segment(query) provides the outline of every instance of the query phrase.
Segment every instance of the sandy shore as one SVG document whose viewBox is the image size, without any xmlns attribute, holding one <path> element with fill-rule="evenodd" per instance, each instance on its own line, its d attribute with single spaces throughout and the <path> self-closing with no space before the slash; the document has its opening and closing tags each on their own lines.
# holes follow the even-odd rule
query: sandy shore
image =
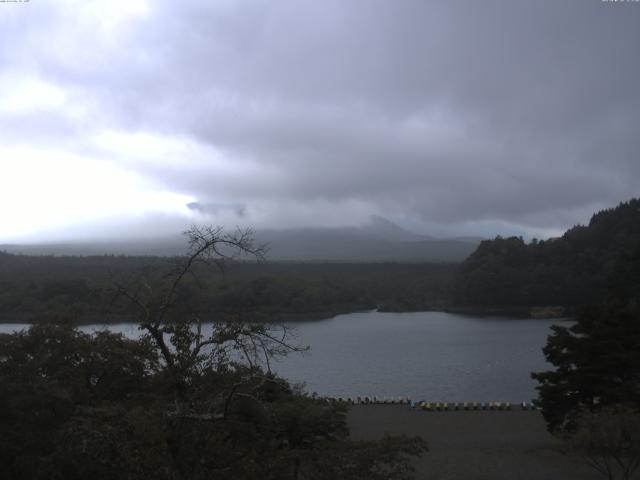
<svg viewBox="0 0 640 480">
<path fill-rule="evenodd" d="M 429 442 L 430 451 L 416 462 L 416 478 L 434 480 L 596 480 L 603 477 L 577 459 L 561 454 L 559 442 L 547 433 L 541 414 L 536 411 L 464 411 L 430 412 L 414 410 L 407 406 L 390 405 L 351 406 L 348 417 L 352 438 L 357 439 L 371 439 L 378 438 L 386 433 L 393 434 L 419 435 Z"/>
</svg>

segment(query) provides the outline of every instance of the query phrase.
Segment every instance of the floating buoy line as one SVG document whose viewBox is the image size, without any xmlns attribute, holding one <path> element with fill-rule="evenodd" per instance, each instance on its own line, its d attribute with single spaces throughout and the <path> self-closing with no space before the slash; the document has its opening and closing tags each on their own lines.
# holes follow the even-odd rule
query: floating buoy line
<svg viewBox="0 0 640 480">
<path fill-rule="evenodd" d="M 415 401 L 407 397 L 396 397 L 358 396 L 356 397 L 326 397 L 328 401 L 334 403 L 342 403 L 350 405 L 380 405 L 384 404 L 393 405 L 406 405 L 416 410 L 429 411 L 466 411 L 499 410 L 503 411 L 508 410 L 537 410 L 538 408 L 531 402 L 524 401 L 519 403 L 503 402 L 498 401 L 482 402 L 441 402 Z"/>
</svg>

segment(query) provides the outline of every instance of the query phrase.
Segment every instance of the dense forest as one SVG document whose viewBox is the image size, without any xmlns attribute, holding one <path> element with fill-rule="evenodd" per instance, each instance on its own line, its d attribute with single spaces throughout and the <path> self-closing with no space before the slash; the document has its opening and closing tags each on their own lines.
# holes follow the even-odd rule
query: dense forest
<svg viewBox="0 0 640 480">
<path fill-rule="evenodd" d="M 611 286 L 639 293 L 638 260 L 640 256 L 640 200 L 633 199 L 614 208 L 596 213 L 587 226 L 574 226 L 561 237 L 527 243 L 519 236 L 484 241 L 462 264 L 442 263 L 379 263 L 265 262 L 229 261 L 217 269 L 196 268 L 192 279 L 184 284 L 182 295 L 189 310 L 205 316 L 214 311 L 217 318 L 241 315 L 254 320 L 294 320 L 300 318 L 321 318 L 339 313 L 378 308 L 387 311 L 445 310 L 462 312 L 552 316 L 573 314 L 576 307 L 602 300 Z M 112 287 L 119 282 L 144 279 L 156 282 L 173 265 L 180 262 L 180 257 L 117 256 L 25 256 L 0 252 L 0 321 L 29 321 L 45 318 L 53 313 L 69 315 L 81 322 L 120 320 L 130 315 L 129 305 L 113 300 Z"/>
<path fill-rule="evenodd" d="M 521 237 L 501 238 L 481 242 L 477 250 L 461 264 L 455 274 L 453 288 L 453 303 L 460 309 L 466 308 L 479 310 L 504 309 L 526 312 L 532 307 L 560 306 L 565 313 L 570 313 L 578 306 L 602 301 L 611 288 L 626 290 L 629 297 L 640 293 L 640 199 L 633 199 L 614 208 L 595 213 L 587 226 L 576 226 L 570 229 L 561 237 L 527 243 Z"/>
<path fill-rule="evenodd" d="M 640 201 L 633 200 L 614 209 L 596 213 L 587 227 L 576 227 L 555 242 L 554 248 L 576 248 L 566 252 L 563 267 L 568 278 L 573 273 L 577 284 L 566 291 L 565 296 L 553 297 L 560 301 L 573 302 L 574 320 L 570 325 L 554 325 L 543 351 L 552 370 L 531 373 L 538 382 L 538 402 L 549 431 L 564 440 L 567 451 L 578 455 L 590 466 L 607 478 L 632 479 L 640 464 L 640 273 Z M 549 255 L 556 252 L 550 247 Z M 537 245 L 527 247 L 533 251 Z"/>
<path fill-rule="evenodd" d="M 241 314 L 256 320 L 275 320 L 326 317 L 337 313 L 378 308 L 383 310 L 400 311 L 443 309 L 449 303 L 451 281 L 456 264 L 438 263 L 275 263 L 230 261 L 219 269 L 197 268 L 193 278 L 183 286 L 182 295 L 189 309 L 203 315 L 213 312 L 219 317 Z M 144 278 L 157 280 L 181 259 L 176 257 L 89 256 L 82 257 L 29 256 L 0 253 L 0 319 L 8 322 L 44 318 L 53 313 L 69 315 L 81 322 L 106 319 L 117 320 L 130 315 L 129 304 L 112 300 L 114 283 Z"/>
</svg>

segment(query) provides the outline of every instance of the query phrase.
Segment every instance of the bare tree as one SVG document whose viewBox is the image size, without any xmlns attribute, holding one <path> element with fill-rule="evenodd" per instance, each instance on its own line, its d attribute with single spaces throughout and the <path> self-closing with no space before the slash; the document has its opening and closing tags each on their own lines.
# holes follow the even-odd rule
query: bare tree
<svg viewBox="0 0 640 480">
<path fill-rule="evenodd" d="M 231 321 L 218 321 L 207 324 L 210 331 L 204 334 L 201 312 L 175 311 L 180 302 L 181 287 L 190 278 L 199 286 L 197 270 L 201 265 L 207 268 L 215 268 L 223 272 L 228 261 L 244 257 L 264 261 L 265 246 L 255 244 L 252 229 L 237 229 L 232 233 L 226 233 L 222 227 L 193 226 L 184 233 L 188 241 L 188 252 L 167 272 L 160 275 L 147 268 L 125 282 L 112 278 L 113 299 L 125 298 L 135 310 L 140 327 L 145 332 L 145 336 L 157 348 L 166 369 L 174 378 L 178 392 L 182 391 L 190 376 L 198 373 L 198 369 L 216 367 L 241 358 L 252 368 L 261 363 L 270 373 L 272 357 L 306 349 L 292 344 L 288 329 L 283 325 L 278 326 L 261 323 L 246 323 L 240 316 Z"/>
<path fill-rule="evenodd" d="M 629 480 L 640 465 L 640 413 L 624 408 L 613 408 L 609 407 L 598 411 L 582 413 L 578 418 L 576 431 L 566 438 L 571 451 L 581 456 L 584 462 L 610 480 L 618 479 L 618 473 L 623 480 Z"/>
</svg>

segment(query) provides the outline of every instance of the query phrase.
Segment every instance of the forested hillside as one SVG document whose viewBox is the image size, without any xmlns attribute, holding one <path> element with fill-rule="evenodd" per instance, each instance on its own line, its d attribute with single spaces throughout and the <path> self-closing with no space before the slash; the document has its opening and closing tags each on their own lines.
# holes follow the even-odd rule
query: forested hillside
<svg viewBox="0 0 640 480">
<path fill-rule="evenodd" d="M 530 315 L 532 307 L 563 307 L 543 310 L 541 315 L 572 314 L 575 307 L 589 303 L 596 303 L 615 291 L 628 298 L 640 295 L 640 200 L 634 199 L 615 208 L 596 213 L 587 226 L 575 226 L 558 238 L 527 243 L 520 237 L 501 238 L 485 241 L 460 265 L 441 263 L 270 263 L 232 262 L 221 272 L 209 269 L 195 270 L 199 276 L 184 285 L 189 310 L 204 314 L 227 315 L 243 314 L 267 320 L 324 317 L 343 312 L 377 308 L 394 311 L 443 310 Z M 108 313 L 120 318 L 129 314 L 124 304 L 111 302 L 110 288 L 115 282 L 144 277 L 150 281 L 171 269 L 178 257 L 91 256 L 85 257 L 23 256 L 0 252 L 0 319 L 4 321 L 28 320 L 55 312 L 91 321 Z"/>
<path fill-rule="evenodd" d="M 183 287 L 184 308 L 204 316 L 222 316 L 242 314 L 257 319 L 271 320 L 324 317 L 343 312 L 379 308 L 396 311 L 443 309 L 449 302 L 451 281 L 455 264 L 341 263 L 275 263 L 231 262 L 221 271 L 204 268 L 196 269 L 197 278 L 193 276 Z M 114 322 L 129 314 L 128 305 L 122 302 L 112 302 L 114 283 L 142 279 L 152 283 L 162 277 L 180 259 L 163 257 L 97 256 L 83 257 L 23 256 L 0 253 L 0 321 L 30 321 L 35 318 L 45 318 L 52 313 L 70 315 L 81 321 L 105 321 L 110 313 Z"/>
<path fill-rule="evenodd" d="M 626 298 L 640 294 L 640 199 L 633 199 L 612 209 L 604 210 L 594 214 L 587 226 L 576 226 L 567 231 L 562 237 L 543 241 L 534 240 L 528 244 L 521 238 L 516 237 L 496 239 L 482 242 L 474 253 L 462 263 L 455 274 L 453 290 L 453 302 L 459 307 L 480 307 L 527 308 L 537 306 L 563 306 L 569 312 L 575 307 L 589 303 L 596 303 L 612 292 L 622 292 Z"/>
</svg>

